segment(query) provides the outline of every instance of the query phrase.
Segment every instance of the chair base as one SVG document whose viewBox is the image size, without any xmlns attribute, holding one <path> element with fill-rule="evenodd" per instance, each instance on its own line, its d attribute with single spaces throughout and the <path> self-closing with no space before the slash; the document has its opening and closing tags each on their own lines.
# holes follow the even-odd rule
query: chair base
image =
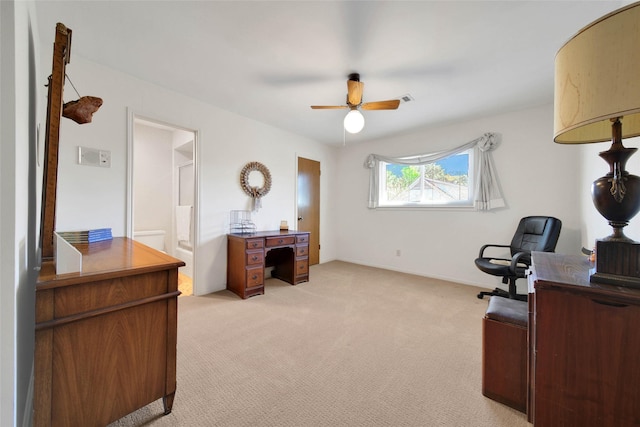
<svg viewBox="0 0 640 427">
<path fill-rule="evenodd" d="M 484 296 L 497 296 L 514 299 L 522 301 L 527 301 L 529 296 L 509 292 L 499 288 L 496 288 L 492 291 L 483 291 L 477 294 L 477 299 L 483 299 Z"/>
</svg>

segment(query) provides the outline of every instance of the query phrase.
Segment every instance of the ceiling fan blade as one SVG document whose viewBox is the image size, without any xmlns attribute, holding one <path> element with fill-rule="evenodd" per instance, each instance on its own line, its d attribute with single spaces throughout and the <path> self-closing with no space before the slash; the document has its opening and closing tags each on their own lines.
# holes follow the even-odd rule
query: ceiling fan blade
<svg viewBox="0 0 640 427">
<path fill-rule="evenodd" d="M 362 82 L 353 80 L 348 80 L 347 83 L 348 87 L 348 91 L 347 100 L 350 105 L 359 105 L 362 100 L 363 88 L 364 84 Z"/>
<path fill-rule="evenodd" d="M 393 110 L 397 109 L 400 103 L 400 100 L 389 100 L 385 101 L 370 102 L 366 103 L 361 106 L 361 109 L 366 110 Z"/>
<path fill-rule="evenodd" d="M 345 105 L 343 106 L 311 106 L 312 109 L 345 109 L 349 108 L 349 107 Z"/>
</svg>

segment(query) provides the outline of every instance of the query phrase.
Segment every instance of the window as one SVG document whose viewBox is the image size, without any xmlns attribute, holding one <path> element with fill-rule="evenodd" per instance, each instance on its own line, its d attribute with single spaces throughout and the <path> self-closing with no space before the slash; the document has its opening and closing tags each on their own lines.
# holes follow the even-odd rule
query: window
<svg viewBox="0 0 640 427">
<path fill-rule="evenodd" d="M 477 210 L 486 211 L 506 207 L 499 184 L 491 153 L 499 144 L 499 134 L 487 133 L 465 144 L 446 151 L 409 157 L 392 157 L 375 154 L 368 154 L 363 166 L 370 170 L 369 181 L 368 207 L 372 209 L 395 206 L 404 207 L 472 207 Z"/>
<path fill-rule="evenodd" d="M 467 207 L 473 207 L 473 176 L 474 152 L 473 147 L 469 149 L 431 162 L 418 165 L 394 163 L 383 161 L 379 162 L 379 174 L 380 178 L 379 193 L 379 207 L 399 206 L 414 207 L 450 207 L 454 206 Z"/>
</svg>

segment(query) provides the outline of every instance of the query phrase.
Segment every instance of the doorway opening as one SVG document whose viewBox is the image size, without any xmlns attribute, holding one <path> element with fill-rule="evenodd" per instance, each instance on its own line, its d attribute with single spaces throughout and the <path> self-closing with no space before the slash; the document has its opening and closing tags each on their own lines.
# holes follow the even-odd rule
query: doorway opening
<svg viewBox="0 0 640 427">
<path fill-rule="evenodd" d="M 127 227 L 128 237 L 166 253 L 185 262 L 186 266 L 179 268 L 179 289 L 183 296 L 196 293 L 195 272 L 198 209 L 197 196 L 197 131 L 132 114 L 130 122 Z"/>
</svg>

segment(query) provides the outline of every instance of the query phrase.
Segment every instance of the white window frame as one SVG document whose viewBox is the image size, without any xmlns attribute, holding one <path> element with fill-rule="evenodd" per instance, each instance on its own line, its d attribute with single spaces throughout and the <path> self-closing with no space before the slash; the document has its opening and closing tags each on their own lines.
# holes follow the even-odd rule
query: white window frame
<svg viewBox="0 0 640 427">
<path fill-rule="evenodd" d="M 468 190 L 467 198 L 463 200 L 423 200 L 415 202 L 407 201 L 389 201 L 386 197 L 386 187 L 387 181 L 386 176 L 386 169 L 387 165 L 399 164 L 394 162 L 380 161 L 378 166 L 380 179 L 378 185 L 379 204 L 377 208 L 403 208 L 416 209 L 433 208 L 440 209 L 444 208 L 467 209 L 473 209 L 475 196 L 475 184 L 474 180 L 475 172 L 475 152 L 474 148 L 469 148 L 465 150 L 436 160 L 428 164 L 436 163 L 445 159 L 464 154 L 468 155 L 468 167 L 467 174 L 468 182 L 467 186 Z M 422 155 L 402 158 L 405 160 L 416 159 L 421 157 L 435 155 L 433 154 Z M 419 165 L 421 172 L 421 177 L 423 176 L 425 165 Z M 423 188 L 423 184 L 421 184 L 421 192 Z M 411 165 L 401 165 L 405 167 Z M 421 183 L 425 181 L 421 179 Z"/>
<path fill-rule="evenodd" d="M 369 186 L 367 208 L 372 209 L 379 209 L 379 191 L 381 176 L 379 165 L 380 162 L 394 163 L 406 165 L 419 165 L 433 162 L 473 148 L 475 150 L 473 154 L 474 159 L 472 163 L 474 169 L 472 175 L 474 182 L 472 187 L 474 195 L 473 209 L 481 211 L 488 211 L 507 207 L 504 199 L 491 153 L 500 145 L 500 134 L 486 133 L 481 136 L 467 143 L 453 149 L 420 156 L 406 157 L 393 157 L 376 154 L 368 154 L 363 166 L 369 170 Z"/>
</svg>

